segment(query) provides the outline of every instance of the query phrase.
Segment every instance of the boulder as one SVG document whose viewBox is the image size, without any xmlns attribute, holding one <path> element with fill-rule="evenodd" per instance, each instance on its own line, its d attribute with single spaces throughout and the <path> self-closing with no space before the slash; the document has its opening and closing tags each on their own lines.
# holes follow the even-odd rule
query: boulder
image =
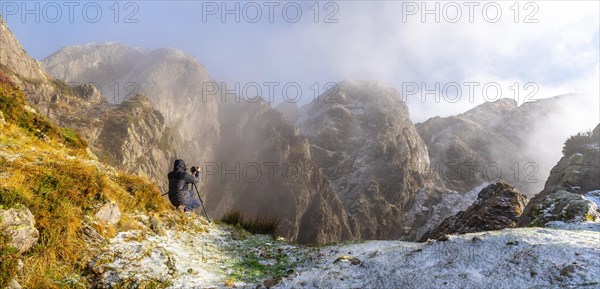
<svg viewBox="0 0 600 289">
<path fill-rule="evenodd" d="M 428 239 L 438 239 L 448 234 L 460 234 L 502 229 L 515 227 L 519 216 L 520 216 L 527 202 L 527 198 L 509 184 L 502 181 L 498 181 L 485 188 L 480 192 L 476 201 L 466 210 L 444 220 L 438 227 L 424 235 L 420 241 L 425 241 Z"/>
<path fill-rule="evenodd" d="M 532 208 L 532 220 L 529 225 L 532 226 L 543 226 L 547 223 L 553 221 L 560 221 L 568 223 L 572 223 L 588 221 L 597 221 L 600 217 L 600 213 L 596 210 L 598 209 L 595 203 L 584 198 L 582 195 L 560 190 L 548 196 L 539 204 Z"/>
<path fill-rule="evenodd" d="M 8 286 L 4 289 L 19 289 L 23 288 L 21 286 L 16 279 L 12 279 L 8 284 Z"/>
<path fill-rule="evenodd" d="M 22 253 L 30 249 L 37 241 L 39 237 L 39 233 L 35 226 L 35 221 L 34 217 L 28 208 L 22 207 L 20 208 L 0 209 L 0 233 L 2 233 L 12 237 L 11 245 Z"/>
<path fill-rule="evenodd" d="M 149 226 L 152 231 L 156 234 L 160 236 L 164 236 L 165 234 L 165 230 L 163 222 L 157 217 L 155 216 L 151 216 L 149 219 Z"/>
<path fill-rule="evenodd" d="M 118 205 L 112 203 L 108 203 L 104 205 L 100 208 L 100 209 L 95 215 L 98 220 L 109 225 L 115 225 L 120 222 L 121 217 L 121 213 L 119 208 Z"/>
</svg>

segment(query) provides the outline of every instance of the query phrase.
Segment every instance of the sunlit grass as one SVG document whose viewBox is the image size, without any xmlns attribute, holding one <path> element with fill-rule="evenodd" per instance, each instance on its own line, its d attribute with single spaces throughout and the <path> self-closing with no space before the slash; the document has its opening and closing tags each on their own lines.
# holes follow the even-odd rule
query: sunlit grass
<svg viewBox="0 0 600 289">
<path fill-rule="evenodd" d="M 134 223 L 125 217 L 122 225 L 112 226 L 96 222 L 94 216 L 100 206 L 108 202 L 116 203 L 124 214 L 135 213 L 160 212 L 169 208 L 168 204 L 160 195 L 158 188 L 146 178 L 123 173 L 95 161 L 86 151 L 87 145 L 75 131 L 58 127 L 42 116 L 26 108 L 22 92 L 9 83 L 3 82 L 0 76 L 0 108 L 7 123 L 0 125 L 0 208 L 27 207 L 35 217 L 36 227 L 40 234 L 38 242 L 28 251 L 22 254 L 10 249 L 4 236 L 0 241 L 0 270 L 0 289 L 16 274 L 13 260 L 20 258 L 24 263 L 23 269 L 17 274 L 18 281 L 25 288 L 89 288 L 88 280 L 81 277 L 93 255 L 93 250 L 84 240 L 82 229 L 86 222 L 105 238 L 114 236 L 118 229 L 134 228 Z"/>
</svg>

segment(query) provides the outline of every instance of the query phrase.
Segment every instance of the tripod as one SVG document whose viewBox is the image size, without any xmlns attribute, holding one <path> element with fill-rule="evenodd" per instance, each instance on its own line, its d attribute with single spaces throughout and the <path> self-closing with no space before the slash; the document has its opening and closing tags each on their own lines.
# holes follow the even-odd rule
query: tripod
<svg viewBox="0 0 600 289">
<path fill-rule="evenodd" d="M 204 213 L 206 217 L 209 222 L 210 224 L 211 222 L 211 220 L 207 213 L 205 208 L 204 203 L 199 193 L 199 191 L 196 184 L 194 183 L 192 183 L 192 185 L 197 193 L 199 199 L 201 203 Z"/>
</svg>

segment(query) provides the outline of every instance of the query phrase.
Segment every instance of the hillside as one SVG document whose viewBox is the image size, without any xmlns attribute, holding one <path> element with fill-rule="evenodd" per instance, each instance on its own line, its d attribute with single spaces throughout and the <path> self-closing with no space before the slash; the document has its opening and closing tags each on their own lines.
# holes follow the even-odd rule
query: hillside
<svg viewBox="0 0 600 289">
<path fill-rule="evenodd" d="M 160 112 L 154 109 L 147 100 L 147 97 L 134 93 L 125 105 L 113 105 L 106 100 L 97 86 L 87 83 L 81 83 L 70 85 L 47 74 L 40 63 L 30 57 L 0 16 L 0 71 L 22 90 L 28 104 L 57 124 L 74 129 L 85 139 L 91 149 L 102 161 L 122 170 L 132 173 L 142 173 L 152 178 L 163 176 L 170 167 L 175 156 L 173 135 Z M 165 179 L 155 179 L 163 189 L 166 185 Z"/>
<path fill-rule="evenodd" d="M 136 212 L 152 215 L 168 209 L 170 205 L 161 198 L 156 185 L 143 178 L 122 172 L 98 162 L 84 140 L 72 129 L 58 127 L 26 104 L 23 92 L 4 75 L 0 73 L 0 210 L 3 241 L 1 246 L 2 264 L 0 287 L 4 287 L 15 274 L 20 283 L 27 288 L 86 287 L 90 283 L 83 276 L 87 263 L 101 244 L 121 230 L 128 229 L 131 223 L 129 214 Z M 16 238 L 12 242 L 16 242 L 19 252 L 9 249 L 10 238 L 6 239 L 5 233 Z M 115 215 L 121 215 L 120 219 L 114 220 Z M 18 216 L 29 216 L 26 220 Z"/>
</svg>

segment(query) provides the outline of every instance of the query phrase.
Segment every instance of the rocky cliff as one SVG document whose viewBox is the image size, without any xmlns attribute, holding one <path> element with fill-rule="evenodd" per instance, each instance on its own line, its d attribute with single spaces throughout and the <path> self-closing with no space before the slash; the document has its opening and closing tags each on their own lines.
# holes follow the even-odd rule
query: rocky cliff
<svg viewBox="0 0 600 289">
<path fill-rule="evenodd" d="M 142 173 L 157 179 L 161 187 L 165 187 L 164 175 L 170 167 L 174 156 L 172 135 L 160 113 L 152 108 L 145 98 L 134 95 L 124 104 L 114 105 L 107 102 L 96 85 L 85 83 L 72 86 L 47 74 L 39 63 L 27 54 L 3 21 L 0 18 L 0 69 L 5 74 L 24 91 L 28 102 L 37 110 L 63 126 L 69 127 L 75 130 L 74 134 L 81 134 L 89 144 L 92 151 L 100 156 L 104 161 L 129 172 Z"/>
<path fill-rule="evenodd" d="M 241 102 L 225 102 L 220 107 L 219 115 L 221 131 L 221 143 L 216 151 L 218 162 L 205 164 L 206 191 L 208 195 L 207 204 L 217 217 L 231 209 L 240 209 L 246 216 L 275 216 L 281 221 L 280 233 L 287 238 L 300 242 L 325 243 L 351 239 L 352 235 L 349 228 L 346 213 L 340 199 L 331 189 L 329 179 L 313 160 L 307 139 L 299 134 L 297 128 L 285 121 L 280 113 L 268 106 L 263 100 L 257 103 Z"/>
<path fill-rule="evenodd" d="M 463 191 L 472 189 L 482 183 L 502 179 L 514 184 L 524 194 L 531 197 L 543 189 L 543 184 L 556 160 L 560 158 L 557 153 L 564 139 L 574 132 L 574 127 L 565 126 L 560 119 L 577 119 L 583 105 L 592 102 L 589 96 L 578 94 L 570 94 L 541 99 L 518 106 L 514 100 L 506 98 L 493 102 L 486 102 L 460 115 L 447 117 L 434 117 L 422 123 L 416 124 L 417 130 L 427 145 L 432 165 L 439 173 L 440 178 L 449 189 Z M 544 145 L 539 145 L 538 139 L 544 139 Z M 597 106 L 593 102 L 590 106 Z"/>
<path fill-rule="evenodd" d="M 206 70 L 195 58 L 176 49 L 165 48 L 152 51 L 110 43 L 65 47 L 43 60 L 43 64 L 49 73 L 58 78 L 67 82 L 86 83 L 93 83 L 97 84 L 103 96 L 111 103 L 119 103 L 126 99 L 139 93 L 147 96 L 150 102 L 164 117 L 166 125 L 172 128 L 177 156 L 197 163 L 213 159 L 213 149 L 219 142 L 218 104 L 220 100 L 217 93 L 213 93 L 219 84 L 211 80 Z"/>
<path fill-rule="evenodd" d="M 416 125 L 418 132 L 427 145 L 432 168 L 439 173 L 440 178 L 448 188 L 463 191 L 468 191 L 485 182 L 490 182 L 503 177 L 510 173 L 509 167 L 516 161 L 527 159 L 520 153 L 518 148 L 511 138 L 496 128 L 505 116 L 517 107 L 516 102 L 508 99 L 503 99 L 496 102 L 483 104 L 460 115 L 445 118 L 435 117 L 424 122 Z"/>
<path fill-rule="evenodd" d="M 431 207 L 440 200 L 434 201 L 441 192 L 434 185 L 434 173 L 428 172 L 429 159 L 426 147 L 409 118 L 408 108 L 400 99 L 398 92 L 377 82 L 341 82 L 320 96 L 318 100 L 301 108 L 297 124 L 302 134 L 308 136 L 312 158 L 324 169 L 329 169 L 332 188 L 342 201 L 350 217 L 350 225 L 355 237 L 366 239 L 415 238 L 419 228 L 428 223 L 442 221 L 429 218 L 433 210 L 428 212 L 422 211 L 418 217 L 408 213 L 418 196 L 426 200 L 426 207 Z"/>
</svg>

